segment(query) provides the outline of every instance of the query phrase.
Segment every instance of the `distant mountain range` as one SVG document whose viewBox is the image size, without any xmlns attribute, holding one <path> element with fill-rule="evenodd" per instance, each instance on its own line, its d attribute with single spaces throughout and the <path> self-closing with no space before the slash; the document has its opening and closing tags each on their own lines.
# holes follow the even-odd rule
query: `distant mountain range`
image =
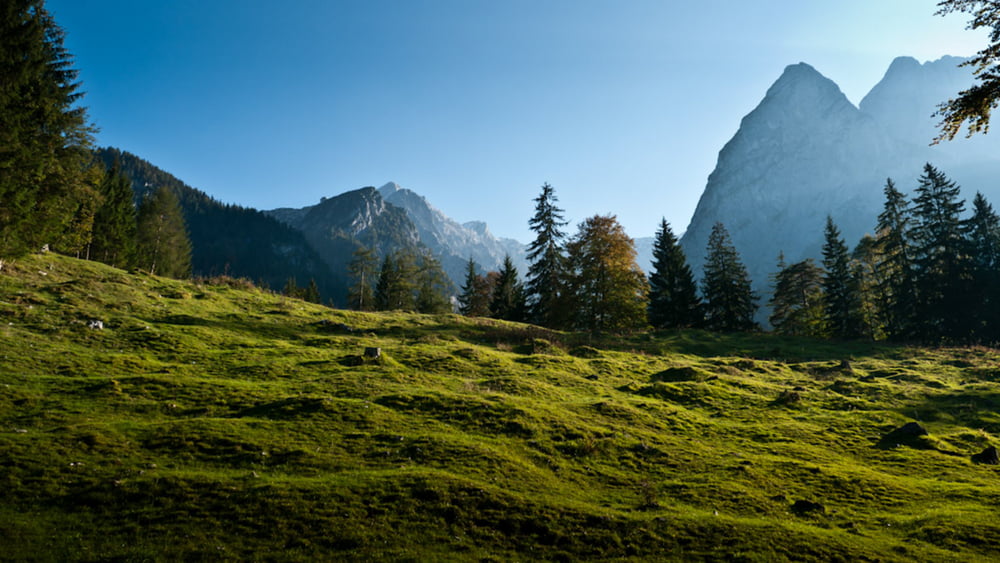
<svg viewBox="0 0 1000 563">
<path fill-rule="evenodd" d="M 193 267 L 195 275 L 227 274 L 247 278 L 278 290 L 293 276 L 301 287 L 314 278 L 324 298 L 343 306 L 350 282 L 346 271 L 355 251 L 362 246 L 373 248 L 380 257 L 400 249 L 426 247 L 436 256 L 456 287 L 463 285 L 469 258 L 473 259 L 482 271 L 497 270 L 506 255 L 510 254 L 522 275 L 526 272 L 525 246 L 517 241 L 493 237 L 484 222 L 456 223 L 416 193 L 391 182 L 378 189 L 370 187 L 349 191 L 303 208 L 285 208 L 263 211 L 221 203 L 133 154 L 113 148 L 98 149 L 97 156 L 108 165 L 117 160 L 132 181 L 137 201 L 148 191 L 162 185 L 170 186 L 178 194 L 193 246 Z"/>
<path fill-rule="evenodd" d="M 709 233 L 717 220 L 725 224 L 765 303 L 770 293 L 767 276 L 775 271 L 779 251 L 788 262 L 820 257 L 826 215 L 832 216 L 851 247 L 866 233 L 872 233 L 884 200 L 882 189 L 890 176 L 901 191 L 911 192 L 926 161 L 933 164 L 961 185 L 967 201 L 979 190 L 993 203 L 1000 205 L 1000 140 L 993 136 L 980 136 L 929 146 L 936 134 L 936 121 L 931 117 L 938 105 L 974 83 L 970 69 L 958 66 L 964 59 L 949 57 L 922 64 L 907 56 L 894 60 L 883 78 L 856 108 L 833 82 L 805 63 L 790 65 L 768 91 L 759 105 L 742 120 L 740 128 L 722 150 L 681 243 L 695 272 L 700 276 Z"/>
</svg>

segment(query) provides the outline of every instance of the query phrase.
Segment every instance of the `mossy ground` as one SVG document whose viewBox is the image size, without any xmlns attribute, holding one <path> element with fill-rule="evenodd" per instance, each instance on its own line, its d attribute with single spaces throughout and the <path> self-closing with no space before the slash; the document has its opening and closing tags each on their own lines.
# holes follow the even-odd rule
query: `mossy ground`
<svg viewBox="0 0 1000 563">
<path fill-rule="evenodd" d="M 1000 354 L 987 348 L 933 349 L 821 342 L 756 335 L 725 336 L 697 331 L 641 334 L 621 339 L 601 339 L 488 320 L 336 311 L 232 283 L 190 283 L 145 276 L 49 254 L 7 262 L 0 273 L 0 527 L 0 558 L 39 560 L 578 560 L 582 559 L 833 560 L 988 560 L 1000 555 L 1000 468 L 970 463 L 969 456 L 1000 442 Z M 920 421 L 930 435 L 909 445 L 880 444 L 883 435 L 909 421 Z M 365 347 L 382 348 L 378 361 L 363 357 Z M 86 326 L 101 319 L 103 330 Z"/>
</svg>

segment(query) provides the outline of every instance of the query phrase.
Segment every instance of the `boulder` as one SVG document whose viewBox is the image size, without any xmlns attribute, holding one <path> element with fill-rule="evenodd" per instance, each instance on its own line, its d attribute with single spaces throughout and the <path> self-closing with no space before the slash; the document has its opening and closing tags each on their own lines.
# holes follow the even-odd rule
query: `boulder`
<svg viewBox="0 0 1000 563">
<path fill-rule="evenodd" d="M 989 446 L 980 453 L 971 456 L 971 461 L 974 463 L 996 465 L 1000 464 L 1000 457 L 998 454 L 997 448 L 993 446 Z"/>
<path fill-rule="evenodd" d="M 919 424 L 915 422 L 909 422 L 902 426 L 891 431 L 882 438 L 877 445 L 881 448 L 886 449 L 890 449 L 901 446 L 906 446 L 921 449 L 930 449 L 933 447 L 927 441 L 928 432 Z"/>
</svg>

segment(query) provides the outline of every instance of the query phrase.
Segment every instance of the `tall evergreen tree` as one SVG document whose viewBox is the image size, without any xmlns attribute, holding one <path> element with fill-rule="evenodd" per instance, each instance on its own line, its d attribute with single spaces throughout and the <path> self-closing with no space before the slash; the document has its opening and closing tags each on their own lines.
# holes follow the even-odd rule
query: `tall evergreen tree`
<svg viewBox="0 0 1000 563">
<path fill-rule="evenodd" d="M 365 246 L 359 246 L 355 251 L 348 267 L 348 272 L 352 282 L 348 292 L 348 303 L 350 308 L 361 311 L 375 311 L 374 285 L 378 278 L 378 262 L 374 250 Z"/>
<path fill-rule="evenodd" d="M 728 332 L 753 330 L 757 328 L 754 316 L 757 310 L 757 296 L 753 291 L 749 275 L 723 224 L 719 222 L 714 225 L 707 244 L 707 253 L 702 284 L 706 325 L 708 329 Z"/>
<path fill-rule="evenodd" d="M 968 292 L 971 278 L 969 252 L 964 232 L 965 228 L 961 216 L 964 210 L 964 201 L 959 199 L 960 188 L 933 166 L 927 163 L 915 191 L 911 237 L 914 242 L 914 260 L 917 276 L 917 336 L 926 341 L 963 338 L 968 334 Z"/>
<path fill-rule="evenodd" d="M 662 219 L 654 241 L 652 271 L 649 276 L 649 296 L 648 317 L 651 325 L 658 328 L 698 327 L 703 321 L 702 306 L 692 272 L 678 240 L 675 236 L 666 220 Z"/>
<path fill-rule="evenodd" d="M 463 315 L 471 317 L 484 317 L 490 315 L 490 303 L 493 292 L 486 277 L 478 273 L 475 261 L 470 257 L 467 268 L 465 280 L 458 298 L 459 306 L 459 312 Z"/>
<path fill-rule="evenodd" d="M 614 216 L 595 216 L 586 220 L 580 225 L 578 233 L 568 245 L 572 302 L 576 315 L 576 327 L 596 332 L 623 332 L 642 327 L 647 323 L 646 315 L 648 282 L 637 263 L 633 240 L 627 234 Z"/>
<path fill-rule="evenodd" d="M 492 293 L 489 307 L 491 316 L 498 319 L 519 322 L 525 321 L 527 313 L 526 308 L 525 290 L 518 277 L 518 273 L 513 261 L 509 255 L 505 255 L 502 267 L 498 274 Z"/>
<path fill-rule="evenodd" d="M 406 311 L 416 311 L 414 296 L 415 283 L 413 278 L 416 270 L 411 254 L 403 252 L 397 252 L 386 255 L 382 261 L 374 294 L 376 310 L 383 311 L 401 310 Z"/>
<path fill-rule="evenodd" d="M 882 325 L 889 339 L 902 340 L 915 337 L 915 315 L 917 296 L 913 258 L 914 251 L 911 236 L 911 211 L 905 195 L 898 190 L 891 179 L 887 179 L 884 190 L 885 200 L 883 210 L 878 217 L 874 252 L 878 258 L 874 268 L 878 294 L 881 299 L 880 316 Z"/>
<path fill-rule="evenodd" d="M 825 242 L 822 250 L 824 274 L 822 282 L 824 318 L 829 334 L 835 338 L 846 339 L 858 338 L 861 334 L 860 307 L 858 286 L 852 273 L 850 259 L 847 246 L 832 218 L 828 215 L 825 230 Z"/>
<path fill-rule="evenodd" d="M 884 292 L 886 281 L 879 266 L 883 259 L 878 239 L 866 233 L 856 246 L 852 253 L 852 274 L 857 282 L 859 297 L 859 317 L 862 335 L 873 341 L 886 338 L 886 328 L 884 310 L 889 298 Z"/>
<path fill-rule="evenodd" d="M 85 244 L 92 202 L 97 195 L 86 177 L 90 154 L 92 128 L 87 122 L 86 111 L 79 103 L 81 96 L 76 70 L 71 67 L 71 56 L 63 45 L 64 33 L 45 9 L 43 0 L 6 0 L 0 4 L 0 153 L 0 255 L 16 255 L 49 244 L 54 248 L 73 251 Z"/>
<path fill-rule="evenodd" d="M 414 299 L 414 304 L 417 312 L 428 314 L 442 314 L 452 312 L 452 306 L 449 297 L 451 293 L 452 284 L 443 270 L 439 261 L 427 251 L 423 251 L 418 257 L 416 271 L 416 283 Z"/>
<path fill-rule="evenodd" d="M 191 245 L 177 197 L 171 189 L 164 186 L 156 189 L 144 197 L 138 211 L 137 230 L 137 266 L 153 275 L 177 278 L 185 278 L 191 276 Z"/>
<path fill-rule="evenodd" d="M 136 211 L 133 192 L 130 179 L 122 172 L 117 159 L 110 169 L 106 172 L 100 185 L 101 203 L 96 212 L 89 258 L 120 268 L 129 268 L 134 262 L 136 238 Z"/>
<path fill-rule="evenodd" d="M 536 234 L 535 240 L 529 245 L 527 257 L 531 263 L 529 268 L 526 286 L 530 309 L 530 316 L 533 322 L 552 328 L 558 328 L 564 325 L 568 314 L 564 298 L 566 278 L 566 258 L 563 251 L 563 240 L 565 233 L 560 229 L 568 223 L 563 219 L 563 210 L 555 205 L 558 200 L 551 185 L 545 183 L 540 194 L 535 200 L 535 214 L 529 221 L 529 226 Z"/>
<path fill-rule="evenodd" d="M 972 289 L 969 297 L 976 306 L 971 308 L 970 328 L 972 340 L 982 343 L 993 344 L 1000 340 L 1000 219 L 992 206 L 981 193 L 977 193 L 973 201 L 973 214 L 968 223 L 968 235 L 971 248 L 972 270 Z"/>
<path fill-rule="evenodd" d="M 769 321 L 777 334 L 819 337 L 825 335 L 825 325 L 823 315 L 823 292 L 822 288 L 823 270 L 815 264 L 811 258 L 789 265 L 783 265 L 783 258 L 779 258 L 778 271 L 774 277 L 774 293 L 769 303 L 772 309 Z"/>
<path fill-rule="evenodd" d="M 315 279 L 311 278 L 309 283 L 302 293 L 302 298 L 306 301 L 312 303 L 321 303 L 322 301 L 319 289 Z"/>
</svg>

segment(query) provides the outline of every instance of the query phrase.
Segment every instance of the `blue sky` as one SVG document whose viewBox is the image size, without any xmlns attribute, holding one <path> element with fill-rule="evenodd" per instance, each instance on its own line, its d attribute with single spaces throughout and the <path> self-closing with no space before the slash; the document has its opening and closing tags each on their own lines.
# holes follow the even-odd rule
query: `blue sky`
<svg viewBox="0 0 1000 563">
<path fill-rule="evenodd" d="M 679 235 L 685 230 L 721 148 L 787 64 L 805 61 L 836 82 L 854 104 L 879 80 L 894 57 L 907 54 L 925 62 L 946 55 L 971 55 L 985 44 L 985 35 L 966 31 L 963 16 L 934 17 L 936 0 L 842 0 L 834 3 L 793 0 L 701 0 L 697 2 L 611 0 L 287 0 L 48 0 L 47 7 L 67 33 L 66 43 L 80 72 L 90 117 L 100 129 L 97 142 L 131 151 L 222 201 L 260 208 L 301 207 L 354 188 L 394 181 L 421 194 L 456 221 L 486 220 L 495 234 L 530 241 L 527 223 L 542 182 L 551 182 L 572 226 L 593 214 L 615 213 L 631 236 L 651 236 L 664 216 Z"/>
</svg>

